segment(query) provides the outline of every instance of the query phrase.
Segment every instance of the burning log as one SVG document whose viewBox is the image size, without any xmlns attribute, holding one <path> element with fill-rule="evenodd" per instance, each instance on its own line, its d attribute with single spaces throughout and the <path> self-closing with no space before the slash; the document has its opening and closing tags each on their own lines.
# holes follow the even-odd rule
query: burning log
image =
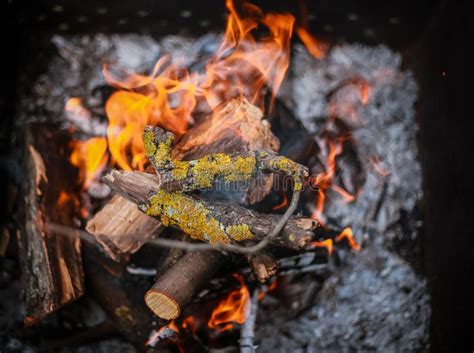
<svg viewBox="0 0 474 353">
<path fill-rule="evenodd" d="M 216 251 L 200 251 L 190 252 L 185 255 L 179 260 L 159 278 L 150 290 L 145 294 L 145 301 L 149 308 L 159 317 L 168 320 L 177 318 L 185 307 L 190 303 L 192 298 L 212 277 L 219 268 L 224 259 L 223 255 Z"/>
<path fill-rule="evenodd" d="M 179 192 L 169 193 L 160 189 L 159 177 L 150 174 L 137 172 L 127 172 L 114 170 L 104 177 L 104 182 L 114 191 L 131 201 L 139 205 L 141 210 L 152 216 L 160 218 L 164 223 L 178 228 L 182 230 L 193 238 L 214 243 L 227 243 L 231 240 L 239 241 L 250 240 L 262 240 L 268 236 L 282 215 L 274 214 L 262 214 L 251 211 L 239 205 L 198 200 L 191 196 Z M 271 241 L 275 244 L 297 250 L 304 248 L 314 236 L 313 231 L 319 224 L 314 220 L 305 218 L 291 217 L 277 237 Z M 162 205 L 171 208 L 173 216 L 169 218 L 163 211 Z"/>
<path fill-rule="evenodd" d="M 25 141 L 26 180 L 23 192 L 24 198 L 23 214 L 18 215 L 22 220 L 21 234 L 19 238 L 19 247 L 23 286 L 26 294 L 26 324 L 32 325 L 53 312 L 83 295 L 84 291 L 81 246 L 80 240 L 59 236 L 53 232 L 46 229 L 45 224 L 49 222 L 58 223 L 71 226 L 75 215 L 75 203 L 71 195 L 75 194 L 74 185 L 67 180 L 75 180 L 73 168 L 68 164 L 66 159 L 50 151 L 62 151 L 69 138 L 64 132 L 58 131 L 57 127 L 51 127 L 44 125 L 27 126 Z M 64 175 L 70 174 L 70 178 Z"/>
<path fill-rule="evenodd" d="M 238 97 L 219 106 L 207 117 L 184 134 L 177 142 L 171 151 L 172 158 L 184 160 L 198 158 L 211 153 L 231 153 L 257 150 L 272 152 L 276 152 L 279 146 L 278 139 L 271 133 L 269 124 L 263 118 L 262 112 L 242 97 Z M 137 209 L 136 204 L 120 197 L 113 197 L 89 222 L 86 229 L 89 233 L 95 235 L 110 257 L 118 260 L 123 253 L 132 253 L 159 231 L 161 223 L 154 219 L 145 215 Z M 266 187 L 255 188 L 251 185 L 248 190 L 246 198 L 248 203 L 253 203 L 262 199 L 271 188 L 271 184 Z"/>
</svg>

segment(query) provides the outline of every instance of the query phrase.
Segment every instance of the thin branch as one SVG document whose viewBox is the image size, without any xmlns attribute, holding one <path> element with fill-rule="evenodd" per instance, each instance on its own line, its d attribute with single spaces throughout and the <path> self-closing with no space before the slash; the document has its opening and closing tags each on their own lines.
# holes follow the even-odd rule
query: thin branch
<svg viewBox="0 0 474 353">
<path fill-rule="evenodd" d="M 250 302 L 250 307 L 248 316 L 241 328 L 241 334 L 239 344 L 241 353 L 255 353 L 254 337 L 255 327 L 255 323 L 257 315 L 258 307 L 258 298 L 260 291 L 258 287 L 254 290 Z"/>
</svg>

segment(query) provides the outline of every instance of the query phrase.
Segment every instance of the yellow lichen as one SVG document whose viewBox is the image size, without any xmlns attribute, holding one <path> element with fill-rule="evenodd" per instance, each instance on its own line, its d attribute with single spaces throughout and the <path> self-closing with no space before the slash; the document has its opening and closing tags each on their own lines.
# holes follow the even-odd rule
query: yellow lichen
<svg viewBox="0 0 474 353">
<path fill-rule="evenodd" d="M 236 241 L 242 241 L 252 239 L 255 237 L 253 233 L 250 230 L 249 226 L 246 224 L 237 224 L 239 225 L 234 225 L 226 227 L 226 232 L 229 237 Z"/>
<path fill-rule="evenodd" d="M 287 158 L 282 156 L 274 156 L 276 157 L 270 160 L 269 159 L 268 165 L 273 169 L 277 170 L 282 171 L 291 176 L 296 175 L 300 172 L 300 168 L 298 164 Z"/>
<path fill-rule="evenodd" d="M 234 224 L 226 227 L 219 222 L 216 218 L 211 216 L 210 212 L 202 202 L 180 192 L 168 192 L 164 190 L 160 190 L 148 199 L 148 203 L 144 208 L 145 213 L 150 216 L 159 217 L 165 226 L 176 226 L 192 238 L 211 243 L 222 242 L 227 243 L 231 240 L 240 241 L 255 238 L 247 224 Z"/>
<path fill-rule="evenodd" d="M 165 141 L 167 142 L 160 142 L 157 147 L 155 153 L 153 157 L 153 161 L 156 168 L 164 168 L 171 160 L 171 146 L 172 148 L 170 141 Z"/>
<path fill-rule="evenodd" d="M 293 189 L 296 191 L 301 191 L 303 187 L 303 183 L 300 181 L 295 181 Z"/>
<path fill-rule="evenodd" d="M 233 158 L 225 172 L 224 176 L 224 180 L 227 182 L 240 181 L 244 181 L 249 179 L 253 177 L 256 172 L 256 159 L 254 156 L 250 156 L 244 157 L 238 156 Z"/>
<path fill-rule="evenodd" d="M 143 134 L 143 140 L 145 151 L 146 154 L 149 158 L 154 156 L 155 155 L 157 146 L 154 142 L 155 135 L 153 131 L 151 130 L 145 130 Z"/>
<path fill-rule="evenodd" d="M 157 145 L 155 141 L 156 136 L 154 130 L 145 130 L 143 134 L 143 139 L 145 150 L 146 155 L 152 162 L 156 168 L 164 168 L 171 160 L 171 151 L 174 138 L 172 134 L 168 134 L 165 141 L 161 141 Z"/>
<path fill-rule="evenodd" d="M 250 179 L 255 173 L 256 160 L 253 155 L 245 157 L 238 156 L 234 157 L 224 153 L 217 153 L 202 158 L 196 161 L 192 167 L 192 173 L 194 181 L 193 184 L 195 188 L 210 188 L 215 180 L 219 177 L 223 178 L 227 182 L 246 180 Z"/>
<path fill-rule="evenodd" d="M 189 169 L 189 162 L 183 161 L 173 160 L 173 162 L 172 177 L 176 180 L 181 180 L 187 177 Z"/>
</svg>

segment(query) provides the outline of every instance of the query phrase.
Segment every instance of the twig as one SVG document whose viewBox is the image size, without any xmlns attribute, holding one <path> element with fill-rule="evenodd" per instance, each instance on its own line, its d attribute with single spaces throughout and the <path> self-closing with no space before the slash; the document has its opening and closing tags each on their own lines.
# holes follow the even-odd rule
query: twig
<svg viewBox="0 0 474 353">
<path fill-rule="evenodd" d="M 255 327 L 255 323 L 257 315 L 258 307 L 258 298 L 260 291 L 257 287 L 254 291 L 251 298 L 250 303 L 250 307 L 248 316 L 241 328 L 241 334 L 239 344 L 241 353 L 255 353 L 254 337 Z"/>
</svg>

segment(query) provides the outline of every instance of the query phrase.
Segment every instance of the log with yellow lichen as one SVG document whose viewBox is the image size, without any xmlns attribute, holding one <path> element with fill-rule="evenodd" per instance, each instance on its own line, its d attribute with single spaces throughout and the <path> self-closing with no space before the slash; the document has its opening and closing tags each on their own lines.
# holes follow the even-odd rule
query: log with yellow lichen
<svg viewBox="0 0 474 353">
<path fill-rule="evenodd" d="M 191 238 L 211 243 L 229 243 L 264 239 L 274 232 L 274 225 L 279 223 L 279 215 L 261 215 L 257 217 L 245 208 L 236 205 L 205 202 L 185 193 L 193 190 L 210 188 L 218 179 L 228 183 L 253 180 L 259 173 L 283 172 L 293 179 L 293 189 L 298 192 L 302 189 L 303 183 L 308 174 L 307 168 L 292 161 L 285 157 L 258 151 L 251 151 L 238 154 L 217 153 L 208 155 L 196 160 L 188 161 L 174 160 L 171 155 L 174 135 L 158 127 L 146 127 L 143 134 L 146 155 L 155 167 L 159 178 L 159 183 L 150 176 L 136 173 L 136 177 L 130 179 L 131 174 L 114 172 L 103 179 L 115 191 L 136 200 L 143 212 L 150 216 L 159 218 L 165 226 L 173 226 L 188 234 Z M 276 233 L 282 233 L 283 237 L 275 237 L 272 241 L 296 249 L 303 247 L 312 237 L 311 232 L 305 229 L 289 227 L 294 222 L 287 219 Z M 137 187 L 142 180 L 146 185 Z M 137 190 L 142 196 L 137 198 Z M 143 197 L 143 190 L 147 190 Z"/>
<path fill-rule="evenodd" d="M 158 218 L 166 225 L 180 229 L 194 239 L 214 243 L 222 243 L 239 242 L 247 240 L 254 240 L 258 241 L 268 236 L 274 225 L 282 215 L 274 214 L 264 214 L 249 210 L 239 205 L 227 203 L 204 201 L 182 192 L 169 192 L 161 188 L 159 175 L 153 175 L 145 173 L 113 170 L 103 178 L 104 182 L 115 192 L 138 205 L 141 210 L 150 216 Z M 313 231 L 320 225 L 312 219 L 293 216 L 288 221 L 279 235 L 271 243 L 297 250 L 305 247 L 314 237 Z"/>
<path fill-rule="evenodd" d="M 152 162 L 161 178 L 161 188 L 170 191 L 178 191 L 188 192 L 200 189 L 210 188 L 216 181 L 221 180 L 227 183 L 243 181 L 248 181 L 255 178 L 260 173 L 282 172 L 292 178 L 294 183 L 294 190 L 301 190 L 305 179 L 308 175 L 307 168 L 285 157 L 262 151 L 252 151 L 235 154 L 221 153 L 210 154 L 196 160 L 184 161 L 173 159 L 171 154 L 174 136 L 171 132 L 165 132 L 161 127 L 145 127 L 143 138 L 147 157 Z"/>
</svg>

